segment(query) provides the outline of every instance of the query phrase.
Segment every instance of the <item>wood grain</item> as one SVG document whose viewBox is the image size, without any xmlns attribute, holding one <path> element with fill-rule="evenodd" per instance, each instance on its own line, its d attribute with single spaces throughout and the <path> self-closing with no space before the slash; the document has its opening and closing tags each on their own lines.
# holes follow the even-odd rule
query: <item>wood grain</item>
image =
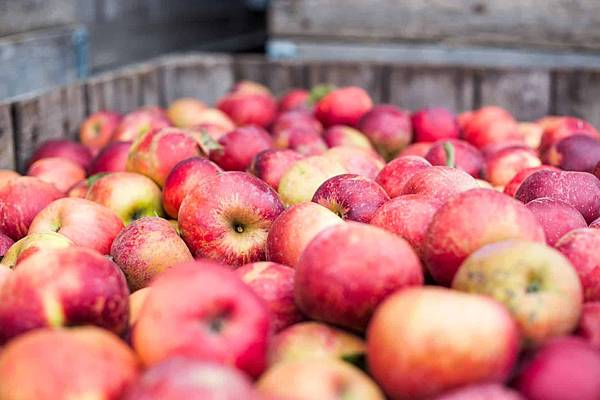
<svg viewBox="0 0 600 400">
<path fill-rule="evenodd" d="M 11 105 L 10 103 L 0 103 L 0 169 L 15 169 L 16 165 L 15 161 L 15 152 L 13 127 Z"/>
</svg>

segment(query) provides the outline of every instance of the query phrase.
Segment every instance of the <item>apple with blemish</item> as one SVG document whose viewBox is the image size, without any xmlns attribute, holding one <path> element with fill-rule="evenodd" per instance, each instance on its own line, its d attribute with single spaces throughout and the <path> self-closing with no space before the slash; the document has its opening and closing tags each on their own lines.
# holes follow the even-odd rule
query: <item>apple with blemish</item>
<svg viewBox="0 0 600 400">
<path fill-rule="evenodd" d="M 434 197 L 442 201 L 447 200 L 459 194 L 479 187 L 477 181 L 469 174 L 459 169 L 445 166 L 434 166 L 427 168 L 423 168 L 412 175 L 408 181 L 404 185 L 400 194 L 419 194 Z"/>
<path fill-rule="evenodd" d="M 554 246 L 559 239 L 572 230 L 580 228 L 587 228 L 587 223 L 579 211 L 573 207 L 559 200 L 548 198 L 538 198 L 527 203 L 526 207 L 533 213 L 544 230 L 547 245 Z"/>
<path fill-rule="evenodd" d="M 415 142 L 435 142 L 444 139 L 458 139 L 460 135 L 460 128 L 454 114 L 443 108 L 426 108 L 417 111 L 411 115 L 411 121 Z"/>
<path fill-rule="evenodd" d="M 279 184 L 282 177 L 291 167 L 294 163 L 304 157 L 296 151 L 288 149 L 268 149 L 259 153 L 255 156 L 250 169 L 253 174 L 270 185 L 273 189 L 278 190 Z"/>
<path fill-rule="evenodd" d="M 356 129 L 349 126 L 339 125 L 334 125 L 326 130 L 323 135 L 323 138 L 329 147 L 345 146 L 361 148 L 367 150 L 373 150 L 373 147 L 366 136 Z"/>
<path fill-rule="evenodd" d="M 483 156 L 479 150 L 467 142 L 457 139 L 451 139 L 447 140 L 441 140 L 434 143 L 428 152 L 424 157 L 433 165 L 445 166 L 451 164 L 450 166 L 460 169 L 477 178 L 480 175 L 484 162 Z M 454 155 L 448 155 L 448 151 L 452 151 Z M 454 158 L 449 160 L 449 156 Z M 448 146 L 452 147 L 448 150 Z"/>
<path fill-rule="evenodd" d="M 358 128 L 363 134 L 367 136 L 375 148 L 386 160 L 390 160 L 396 157 L 412 140 L 412 126 L 409 112 L 392 105 L 377 105 L 363 116 L 358 124 Z"/>
<path fill-rule="evenodd" d="M 81 125 L 79 133 L 79 138 L 80 142 L 92 150 L 94 153 L 105 147 L 110 141 L 122 118 L 120 114 L 111 111 L 103 110 L 91 114 Z"/>
<path fill-rule="evenodd" d="M 511 146 L 498 151 L 486 158 L 483 168 L 482 175 L 494 186 L 505 186 L 521 171 L 528 168 L 532 168 L 541 166 L 541 161 L 534 150 L 529 148 L 518 146 Z"/>
<path fill-rule="evenodd" d="M 383 187 L 391 198 L 392 198 L 402 195 L 405 184 L 418 172 L 425 168 L 431 167 L 431 163 L 422 157 L 416 156 L 403 156 L 395 159 L 386 164 L 376 177 L 375 181 Z"/>
<path fill-rule="evenodd" d="M 65 193 L 75 184 L 86 177 L 86 172 L 82 166 L 66 158 L 58 157 L 50 157 L 40 159 L 32 163 L 28 168 L 27 175 L 35 177 L 54 186 L 61 192 Z"/>
<path fill-rule="evenodd" d="M 165 112 L 161 109 L 157 107 L 143 107 L 127 114 L 123 118 L 117 128 L 114 132 L 111 141 L 135 141 L 140 137 L 149 132 L 163 129 L 168 127 L 171 125 Z"/>
<path fill-rule="evenodd" d="M 90 175 L 94 175 L 101 172 L 122 172 L 126 170 L 127 159 L 132 143 L 128 142 L 117 141 L 110 143 L 100 151 L 92 161 L 89 168 Z"/>
<path fill-rule="evenodd" d="M 18 264 L 39 251 L 43 250 L 64 248 L 74 246 L 73 241 L 61 234 L 54 232 L 45 232 L 43 233 L 34 233 L 23 238 L 12 244 L 5 253 L 0 263 L 0 264 L 10 268 L 15 268 Z"/>
</svg>

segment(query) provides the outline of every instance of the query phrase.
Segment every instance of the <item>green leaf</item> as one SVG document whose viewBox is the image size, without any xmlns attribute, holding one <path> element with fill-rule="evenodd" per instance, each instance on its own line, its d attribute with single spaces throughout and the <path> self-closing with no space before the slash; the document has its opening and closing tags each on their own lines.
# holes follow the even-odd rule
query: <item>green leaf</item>
<svg viewBox="0 0 600 400">
<path fill-rule="evenodd" d="M 327 84 L 319 84 L 312 88 L 307 102 L 309 106 L 313 106 L 315 104 L 331 92 L 337 88 L 333 85 Z"/>
</svg>

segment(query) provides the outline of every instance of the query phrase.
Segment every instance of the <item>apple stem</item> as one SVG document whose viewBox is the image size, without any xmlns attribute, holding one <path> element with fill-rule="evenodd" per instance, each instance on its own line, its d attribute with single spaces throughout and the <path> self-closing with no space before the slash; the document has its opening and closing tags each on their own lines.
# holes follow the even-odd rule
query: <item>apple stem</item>
<svg viewBox="0 0 600 400">
<path fill-rule="evenodd" d="M 446 166 L 454 168 L 456 167 L 455 160 L 455 150 L 453 144 L 450 142 L 445 142 L 443 145 L 446 157 Z"/>
</svg>

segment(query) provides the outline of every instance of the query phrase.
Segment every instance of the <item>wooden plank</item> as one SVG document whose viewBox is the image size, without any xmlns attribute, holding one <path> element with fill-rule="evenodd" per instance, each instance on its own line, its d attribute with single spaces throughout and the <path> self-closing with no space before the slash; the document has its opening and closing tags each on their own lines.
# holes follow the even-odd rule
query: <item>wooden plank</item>
<svg viewBox="0 0 600 400">
<path fill-rule="evenodd" d="M 85 103 L 85 86 L 81 83 L 76 83 L 63 88 L 63 129 L 66 136 L 71 139 L 78 139 L 79 131 L 80 126 L 87 116 L 87 107 Z"/>
<path fill-rule="evenodd" d="M 10 103 L 0 103 L 0 169 L 16 169 L 15 158 L 15 152 L 13 132 L 12 113 Z"/>
<path fill-rule="evenodd" d="M 455 112 L 460 112 L 474 108 L 474 78 L 472 70 L 449 67 L 415 66 L 393 65 L 389 71 L 389 81 L 388 85 L 389 95 L 389 102 L 410 110 L 415 110 L 426 107 L 443 107 Z"/>
<path fill-rule="evenodd" d="M 542 70 L 535 71 L 531 70 L 509 70 L 503 71 L 483 70 L 478 72 L 479 89 L 481 105 L 497 105 L 505 108 L 520 120 L 535 120 L 549 113 L 551 101 L 550 78 L 550 72 Z"/>
<path fill-rule="evenodd" d="M 587 71 L 559 71 L 554 74 L 555 96 L 555 102 L 553 105 L 553 110 L 556 114 L 563 115 L 572 115 L 586 119 L 599 129 L 600 127 L 600 71 L 593 72 Z"/>
<path fill-rule="evenodd" d="M 0 2 L 0 36 L 37 29 L 59 25 L 70 24 L 76 22 L 76 16 L 77 0 L 4 0 Z"/>
<path fill-rule="evenodd" d="M 307 77 L 307 72 L 304 63 L 299 61 L 274 61 L 269 63 L 268 67 L 269 71 L 268 83 L 270 88 L 276 96 L 281 96 L 289 90 L 293 88 L 308 88 Z"/>
<path fill-rule="evenodd" d="M 101 110 L 110 110 L 122 113 L 130 112 L 142 105 L 143 91 L 140 81 L 140 74 L 143 72 L 134 66 L 132 67 L 119 69 L 112 72 L 99 75 L 90 79 L 86 84 L 86 88 L 88 103 L 88 112 L 91 113 Z"/>
<path fill-rule="evenodd" d="M 158 67 L 149 63 L 138 72 L 139 80 L 141 100 L 141 105 L 160 105 L 162 101 L 161 96 L 162 96 L 161 89 L 160 71 Z"/>
<path fill-rule="evenodd" d="M 270 73 L 268 63 L 265 58 L 257 55 L 243 55 L 235 58 L 234 63 L 234 77 L 235 81 L 246 80 L 254 81 L 265 85 L 269 85 L 269 77 Z"/>
</svg>

